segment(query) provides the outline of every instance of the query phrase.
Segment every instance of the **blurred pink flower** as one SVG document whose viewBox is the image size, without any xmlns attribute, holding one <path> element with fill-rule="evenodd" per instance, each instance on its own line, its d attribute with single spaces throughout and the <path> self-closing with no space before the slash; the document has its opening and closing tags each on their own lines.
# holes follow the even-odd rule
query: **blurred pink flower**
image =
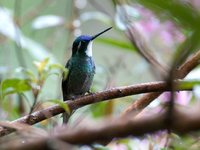
<svg viewBox="0 0 200 150">
<path fill-rule="evenodd" d="M 154 18 L 150 18 L 149 20 L 142 20 L 139 22 L 138 23 L 142 28 L 144 33 L 145 31 L 147 34 L 151 32 L 155 32 L 158 28 L 159 30 L 160 25 L 158 20 Z"/>
<path fill-rule="evenodd" d="M 131 16 L 130 10 L 132 9 L 132 11 L 137 12 L 139 16 L 137 19 L 133 20 L 131 24 L 135 27 L 146 41 L 149 46 L 150 46 L 152 51 L 155 51 L 161 54 L 161 58 L 164 56 L 169 56 L 170 59 L 171 54 L 168 52 L 174 52 L 178 44 L 182 43 L 185 39 L 185 35 L 181 32 L 180 27 L 176 25 L 173 21 L 169 20 L 167 20 L 161 21 L 154 13 L 147 9 L 139 5 L 131 5 L 133 6 L 129 6 L 129 11 L 127 11 L 127 16 Z"/>
<path fill-rule="evenodd" d="M 189 1 L 193 6 L 194 7 L 198 9 L 200 8 L 200 0 L 192 0 L 190 1 Z"/>
<path fill-rule="evenodd" d="M 191 99 L 192 95 L 190 92 L 186 91 L 182 91 L 180 92 L 176 92 L 175 97 L 176 97 L 175 100 L 176 103 L 182 105 L 188 105 Z M 171 93 L 170 92 L 166 92 L 161 95 L 161 99 L 165 102 L 169 101 Z"/>
</svg>

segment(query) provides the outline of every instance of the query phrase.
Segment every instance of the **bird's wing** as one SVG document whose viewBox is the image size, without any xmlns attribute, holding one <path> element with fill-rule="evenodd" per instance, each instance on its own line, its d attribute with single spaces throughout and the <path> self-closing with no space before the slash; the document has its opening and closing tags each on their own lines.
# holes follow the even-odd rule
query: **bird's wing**
<svg viewBox="0 0 200 150">
<path fill-rule="evenodd" d="M 92 64 L 94 73 L 96 73 L 96 69 L 95 64 L 92 58 L 92 62 L 91 60 Z"/>
<path fill-rule="evenodd" d="M 67 98 L 67 93 L 66 92 L 68 83 L 69 77 L 71 73 L 70 69 L 71 70 L 70 68 L 71 64 L 71 60 L 70 58 L 65 67 L 66 68 L 68 69 L 68 74 L 66 78 L 65 79 L 63 75 L 62 82 L 62 86 L 63 100 L 66 100 Z"/>
</svg>

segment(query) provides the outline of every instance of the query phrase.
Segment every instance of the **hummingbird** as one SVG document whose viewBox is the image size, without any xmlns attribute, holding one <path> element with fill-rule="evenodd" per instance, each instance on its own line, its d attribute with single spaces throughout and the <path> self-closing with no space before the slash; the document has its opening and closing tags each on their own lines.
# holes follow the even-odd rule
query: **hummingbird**
<svg viewBox="0 0 200 150">
<path fill-rule="evenodd" d="M 111 29 L 113 27 L 110 27 L 97 34 L 93 36 L 86 35 L 82 35 L 76 38 L 72 46 L 72 53 L 71 57 L 66 64 L 65 69 L 66 67 L 68 69 L 68 73 L 67 77 L 62 79 L 62 86 L 63 100 L 65 101 L 71 99 L 73 99 L 80 96 L 85 95 L 86 92 L 90 93 L 90 88 L 92 84 L 94 75 L 95 73 L 95 65 L 94 61 L 92 57 L 92 48 L 93 40 L 97 38 L 99 36 Z M 69 119 L 67 114 L 65 112 L 63 115 L 63 123 L 67 123 L 68 119 Z"/>
</svg>

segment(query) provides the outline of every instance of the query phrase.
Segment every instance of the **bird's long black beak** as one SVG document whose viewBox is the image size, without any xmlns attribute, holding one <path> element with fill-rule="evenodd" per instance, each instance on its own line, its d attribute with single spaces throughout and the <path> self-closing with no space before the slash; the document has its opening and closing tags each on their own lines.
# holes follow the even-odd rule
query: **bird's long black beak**
<svg viewBox="0 0 200 150">
<path fill-rule="evenodd" d="M 91 37 L 93 38 L 90 40 L 93 40 L 102 34 L 106 32 L 112 28 L 113 27 L 110 27 L 101 32 Z"/>
</svg>

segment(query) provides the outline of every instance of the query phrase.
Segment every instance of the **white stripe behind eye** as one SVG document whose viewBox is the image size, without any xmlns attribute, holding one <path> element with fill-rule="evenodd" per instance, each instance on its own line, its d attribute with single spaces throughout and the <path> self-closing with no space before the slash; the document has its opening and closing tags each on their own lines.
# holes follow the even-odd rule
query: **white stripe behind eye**
<svg viewBox="0 0 200 150">
<path fill-rule="evenodd" d="M 86 55 L 90 57 L 92 57 L 92 46 L 93 42 L 91 41 L 88 46 L 86 51 Z"/>
<path fill-rule="evenodd" d="M 77 48 L 78 48 L 78 51 L 80 49 L 81 45 L 81 41 L 80 41 Z"/>
</svg>

